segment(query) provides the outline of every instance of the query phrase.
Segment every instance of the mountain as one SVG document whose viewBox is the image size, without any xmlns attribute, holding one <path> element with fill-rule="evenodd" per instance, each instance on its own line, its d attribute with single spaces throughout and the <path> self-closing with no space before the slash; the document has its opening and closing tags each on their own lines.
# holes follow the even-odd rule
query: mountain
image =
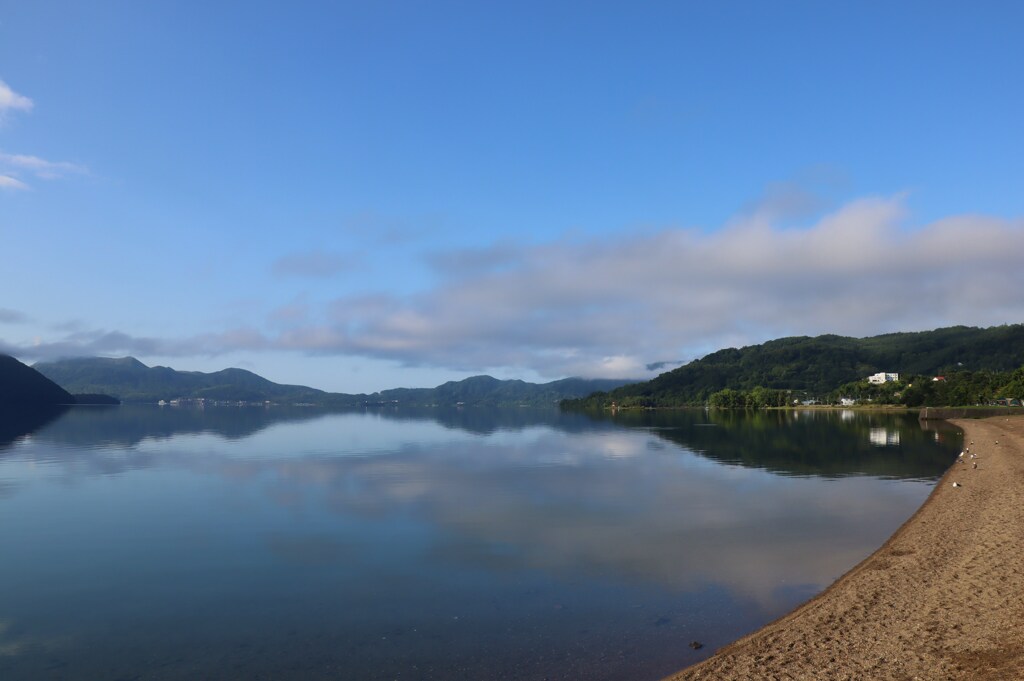
<svg viewBox="0 0 1024 681">
<path fill-rule="evenodd" d="M 1016 324 L 987 328 L 959 326 L 921 332 L 888 334 L 864 338 L 855 338 L 830 335 L 784 338 L 738 349 L 723 349 L 661 375 L 647 382 L 624 386 L 606 393 L 595 394 L 586 398 L 566 401 L 563 406 L 574 408 L 601 408 L 615 402 L 621 406 L 669 406 L 702 405 L 714 393 L 724 389 L 749 390 L 759 386 L 768 389 L 801 391 L 820 396 L 843 385 L 882 371 L 911 375 L 939 375 L 955 371 L 1009 371 L 1024 364 L 1024 325 Z"/>
<path fill-rule="evenodd" d="M 36 370 L 7 355 L 0 355 L 0 407 L 8 408 L 12 407 L 27 408 L 74 404 L 76 399 L 56 383 Z"/>
<path fill-rule="evenodd" d="M 448 382 L 434 388 L 420 389 L 390 389 L 375 394 L 382 401 L 403 404 L 432 405 L 444 405 L 463 404 L 478 406 L 513 406 L 528 404 L 536 406 L 549 405 L 565 399 L 584 396 L 596 391 L 613 389 L 630 382 L 626 380 L 567 378 L 543 384 L 528 383 L 521 380 L 501 380 L 488 376 L 477 376 L 458 381 Z"/>
<path fill-rule="evenodd" d="M 277 384 L 249 371 L 233 368 L 210 373 L 176 370 L 162 366 L 150 367 L 131 357 L 118 358 L 77 358 L 37 363 L 34 368 L 55 382 L 76 393 L 97 393 L 113 395 L 126 402 L 149 403 L 179 399 L 204 399 L 218 401 L 270 402 L 288 404 L 299 403 L 333 407 L 361 406 L 365 404 L 387 404 L 437 406 L 464 404 L 481 406 L 550 405 L 564 399 L 583 396 L 599 390 L 610 390 L 629 382 L 624 380 L 588 379 L 570 378 L 543 384 L 535 384 L 517 380 L 499 380 L 485 375 L 449 382 L 434 388 L 397 388 L 370 394 L 331 393 L 305 386 Z"/>
<path fill-rule="evenodd" d="M 41 373 L 72 392 L 109 394 L 127 402 L 154 402 L 183 398 L 235 401 L 262 401 L 312 402 L 321 400 L 328 393 L 304 386 L 284 385 L 274 383 L 249 371 L 235 368 L 209 373 L 176 370 L 161 366 L 150 367 L 131 357 L 118 358 L 76 358 L 37 363 L 34 367 Z"/>
</svg>

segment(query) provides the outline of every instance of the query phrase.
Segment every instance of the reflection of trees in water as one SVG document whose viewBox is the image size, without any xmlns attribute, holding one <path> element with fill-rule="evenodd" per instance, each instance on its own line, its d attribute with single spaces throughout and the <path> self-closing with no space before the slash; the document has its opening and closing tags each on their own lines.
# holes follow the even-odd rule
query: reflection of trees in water
<svg viewBox="0 0 1024 681">
<path fill-rule="evenodd" d="M 19 417 L 12 420 L 11 430 L 15 433 L 6 444 L 10 444 L 14 438 L 38 430 L 41 439 L 64 444 L 83 446 L 101 445 L 131 447 L 146 439 L 166 439 L 179 435 L 209 433 L 231 440 L 245 439 L 277 423 L 298 423 L 344 414 L 366 414 L 393 421 L 431 421 L 449 429 L 487 435 L 503 430 L 520 430 L 533 427 L 545 427 L 570 432 L 618 427 L 611 423 L 600 425 L 582 414 L 562 414 L 555 409 L 447 408 L 361 408 L 354 410 L 288 407 L 158 407 L 146 405 L 123 405 L 114 408 L 91 407 L 73 407 L 58 421 L 51 423 L 53 417 L 38 422 Z"/>
<path fill-rule="evenodd" d="M 39 439 L 70 445 L 87 446 L 101 445 L 130 448 L 145 439 L 167 439 L 177 435 L 209 433 L 231 440 L 244 439 L 276 423 L 305 421 L 323 417 L 327 412 L 320 410 L 298 408 L 226 407 L 205 409 L 132 405 L 123 405 L 119 407 L 77 407 L 70 410 L 59 420 L 38 431 Z"/>
<path fill-rule="evenodd" d="M 960 446 L 959 431 L 951 426 L 937 439 L 935 430 L 923 428 L 915 415 L 874 412 L 810 411 L 771 411 L 755 412 L 680 410 L 634 412 L 616 416 L 615 421 L 635 427 L 649 428 L 659 436 L 716 461 L 764 469 L 788 475 L 813 475 L 831 477 L 860 474 L 889 478 L 937 478 L 948 468 Z M 879 446 L 872 441 L 872 433 L 880 430 L 886 434 L 887 446 Z"/>
<path fill-rule="evenodd" d="M 873 481 L 861 478 L 817 487 L 777 476 L 754 475 L 757 489 L 737 489 L 737 478 L 714 465 L 676 466 L 676 459 L 694 461 L 674 445 L 713 461 L 791 475 L 830 477 L 857 475 L 920 479 L 940 474 L 953 458 L 954 444 L 940 445 L 913 420 L 894 415 L 766 412 L 753 414 L 688 411 L 637 412 L 595 420 L 584 415 L 524 409 L 476 409 L 368 410 L 374 418 L 395 420 L 395 445 L 370 456 L 292 456 L 247 458 L 194 447 L 124 449 L 144 439 L 205 432 L 239 440 L 273 424 L 329 418 L 338 413 L 312 409 L 166 409 L 130 406 L 107 409 L 73 409 L 41 429 L 35 440 L 71 446 L 44 448 L 44 457 L 57 457 L 66 477 L 104 475 L 142 468 L 178 468 L 235 481 L 260 481 L 275 503 L 295 503 L 317 489 L 332 510 L 382 520 L 395 513 L 427 519 L 442 531 L 437 550 L 460 563 L 546 571 L 566 575 L 633 575 L 675 588 L 691 588 L 696 581 L 724 575 L 760 603 L 771 603 L 778 573 L 794 577 L 790 561 L 797 556 L 803 580 L 817 584 L 859 560 L 865 547 L 877 545 L 891 507 L 901 495 L 892 493 L 884 504 L 864 501 Z M 401 421 L 429 421 L 476 434 L 537 427 L 541 433 L 520 438 L 454 438 L 440 443 L 401 443 Z M 296 553 L 303 560 L 333 560 L 346 547 L 300 540 L 275 544 L 274 550 Z M 872 427 L 901 432 L 899 447 L 873 447 L 869 441 Z M 720 545 L 727 537 L 735 548 L 712 559 L 692 547 Z M 337 429 L 359 428 L 360 419 L 339 420 Z M 785 490 L 783 503 L 770 502 L 779 485 Z M 770 528 L 802 528 L 783 537 Z"/>
<path fill-rule="evenodd" d="M 120 407 L 81 407 L 58 411 L 5 414 L 0 422 L 0 448 L 8 447 L 19 437 L 35 431 L 40 440 L 79 446 L 133 447 L 146 438 L 165 439 L 184 434 L 210 433 L 231 440 L 245 439 L 274 424 L 317 420 L 339 414 L 366 413 L 389 421 L 431 421 L 447 428 L 481 435 L 540 427 L 570 433 L 627 428 L 648 430 L 665 440 L 719 462 L 758 468 L 789 475 L 817 475 L 831 477 L 858 474 L 897 478 L 927 478 L 939 476 L 949 465 L 961 444 L 958 430 L 948 425 L 948 431 L 925 430 L 911 414 L 827 411 L 765 411 L 753 412 L 686 410 L 631 411 L 598 415 L 543 409 L 441 408 L 389 408 L 349 410 L 273 407 L 195 409 L 125 405 Z M 877 446 L 881 432 L 889 446 Z"/>
<path fill-rule="evenodd" d="M 9 447 L 19 438 L 37 431 L 56 419 L 68 410 L 68 406 L 54 406 L 32 409 L 7 409 L 0 411 L 0 452 Z"/>
</svg>

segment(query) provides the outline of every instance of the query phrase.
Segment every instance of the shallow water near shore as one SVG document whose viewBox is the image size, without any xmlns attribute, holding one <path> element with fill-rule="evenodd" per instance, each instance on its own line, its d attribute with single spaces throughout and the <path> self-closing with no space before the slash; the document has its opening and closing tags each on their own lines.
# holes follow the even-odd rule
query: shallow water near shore
<svg viewBox="0 0 1024 681">
<path fill-rule="evenodd" d="M 0 678 L 9 679 L 570 679 L 658 679 L 777 617 L 819 592 L 884 542 L 918 508 L 960 447 L 955 430 L 924 430 L 915 418 L 895 414 L 840 412 L 707 413 L 702 411 L 624 413 L 613 418 L 530 410 L 397 410 L 331 414 L 310 409 L 180 409 L 126 406 L 112 409 L 73 409 L 0 442 Z"/>
</svg>

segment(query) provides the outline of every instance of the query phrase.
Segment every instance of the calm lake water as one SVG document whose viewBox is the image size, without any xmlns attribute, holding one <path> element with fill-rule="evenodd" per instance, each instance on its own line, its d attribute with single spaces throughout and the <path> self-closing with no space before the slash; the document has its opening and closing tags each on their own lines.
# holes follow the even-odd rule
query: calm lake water
<svg viewBox="0 0 1024 681">
<path fill-rule="evenodd" d="M 796 607 L 872 552 L 918 508 L 960 447 L 957 431 L 924 431 L 914 417 L 846 412 L 745 414 L 692 412 L 631 414 L 601 419 L 547 411 L 474 409 L 340 413 L 279 409 L 123 407 L 73 409 L 50 419 L 19 417 L 0 426 L 0 679 L 142 679 L 658 679 Z"/>
</svg>

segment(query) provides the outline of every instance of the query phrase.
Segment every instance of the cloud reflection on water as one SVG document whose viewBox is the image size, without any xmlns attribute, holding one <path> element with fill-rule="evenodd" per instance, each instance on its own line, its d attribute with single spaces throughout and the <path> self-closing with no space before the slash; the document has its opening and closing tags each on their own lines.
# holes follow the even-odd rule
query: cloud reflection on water
<svg viewBox="0 0 1024 681">
<path fill-rule="evenodd" d="M 150 469 L 185 470 L 236 485 L 255 486 L 275 505 L 297 509 L 321 505 L 336 515 L 370 520 L 408 515 L 430 529 L 434 539 L 428 558 L 492 571 L 539 570 L 567 579 L 584 577 L 641 580 L 680 592 L 721 584 L 739 598 L 773 611 L 786 597 L 779 589 L 821 589 L 879 545 L 925 497 L 929 484 L 917 482 L 885 483 L 865 476 L 834 479 L 780 477 L 756 468 L 718 463 L 671 440 L 684 431 L 624 429 L 604 424 L 591 430 L 558 430 L 547 425 L 487 436 L 443 429 L 417 442 L 403 436 L 402 423 L 390 423 L 394 446 L 372 446 L 370 454 L 339 450 L 336 456 L 322 443 L 303 442 L 304 420 L 235 440 L 202 436 L 133 439 L 130 447 L 67 447 L 68 436 L 55 427 L 43 432 L 19 454 L 46 464 L 48 472 L 71 484 L 85 476 L 126 474 Z M 266 539 L 268 550 L 290 561 L 321 564 L 353 559 L 351 547 L 331 536 L 275 532 Z M 361 418 L 324 417 L 318 424 L 326 435 L 364 424 Z M 291 436 L 295 450 L 273 454 L 267 442 L 282 448 Z M 716 439 L 700 446 L 714 449 Z"/>
<path fill-rule="evenodd" d="M 913 482 L 913 490 L 858 477 L 835 481 L 785 479 L 752 469 L 706 467 L 685 451 L 662 456 L 648 454 L 643 434 L 629 440 L 617 437 L 602 450 L 600 438 L 571 441 L 553 434 L 554 442 L 537 442 L 538 448 L 565 452 L 576 462 L 558 469 L 517 466 L 518 452 L 476 446 L 447 449 L 444 458 L 341 462 L 326 474 L 320 465 L 315 476 L 329 487 L 329 503 L 338 510 L 376 515 L 398 507 L 414 507 L 417 513 L 445 531 L 444 558 L 495 567 L 490 547 L 500 546 L 500 569 L 539 569 L 575 578 L 582 574 L 645 579 L 676 590 L 696 589 L 715 582 L 766 607 L 774 607 L 778 584 L 825 586 L 878 545 L 918 505 L 928 486 Z M 308 484 L 309 468 L 300 465 L 279 469 L 278 485 Z M 487 458 L 488 467 L 463 465 L 467 459 Z M 619 457 L 629 443 L 632 457 L 625 466 Z M 354 477 L 360 484 L 341 484 Z"/>
</svg>

